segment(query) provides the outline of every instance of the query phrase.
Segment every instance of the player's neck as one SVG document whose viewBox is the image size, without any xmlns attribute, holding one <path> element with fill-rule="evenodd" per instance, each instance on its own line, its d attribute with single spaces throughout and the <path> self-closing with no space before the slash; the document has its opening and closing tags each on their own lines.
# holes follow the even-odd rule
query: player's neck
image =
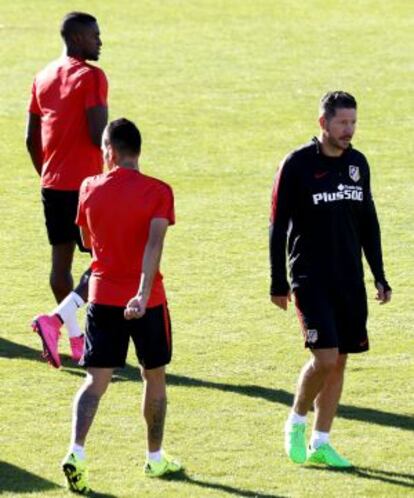
<svg viewBox="0 0 414 498">
<path fill-rule="evenodd" d="M 138 161 L 137 159 L 131 158 L 126 158 L 117 162 L 116 166 L 127 169 L 132 169 L 139 170 Z"/>
<path fill-rule="evenodd" d="M 331 144 L 326 137 L 322 134 L 321 134 L 319 138 L 319 143 L 320 141 L 321 148 L 323 155 L 330 157 L 340 157 L 344 152 L 344 150 Z"/>
<path fill-rule="evenodd" d="M 64 55 L 65 55 L 68 57 L 69 57 L 77 59 L 86 60 L 80 50 L 74 47 L 65 47 L 63 51 Z"/>
</svg>

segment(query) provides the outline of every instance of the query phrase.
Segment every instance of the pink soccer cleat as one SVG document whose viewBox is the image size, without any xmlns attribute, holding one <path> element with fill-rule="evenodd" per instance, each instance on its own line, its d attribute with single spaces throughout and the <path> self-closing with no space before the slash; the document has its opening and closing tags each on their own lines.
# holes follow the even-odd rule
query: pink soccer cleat
<svg viewBox="0 0 414 498">
<path fill-rule="evenodd" d="M 70 339 L 70 343 L 72 354 L 72 360 L 75 362 L 79 362 L 83 356 L 84 352 L 84 348 L 85 340 L 84 335 L 80 335 L 82 336 L 75 337 L 71 337 Z"/>
<path fill-rule="evenodd" d="M 57 315 L 39 315 L 33 319 L 32 324 L 33 330 L 38 333 L 42 341 L 43 347 L 43 356 L 53 367 L 58 368 L 61 366 L 61 362 L 58 351 L 58 344 L 62 323 Z"/>
</svg>

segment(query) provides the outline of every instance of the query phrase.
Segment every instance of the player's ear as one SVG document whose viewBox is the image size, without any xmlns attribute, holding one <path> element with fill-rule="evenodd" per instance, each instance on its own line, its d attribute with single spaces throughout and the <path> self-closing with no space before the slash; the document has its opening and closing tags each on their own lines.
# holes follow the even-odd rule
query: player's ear
<svg viewBox="0 0 414 498">
<path fill-rule="evenodd" d="M 108 145 L 108 150 L 110 161 L 114 164 L 118 164 L 120 157 L 119 153 L 118 152 L 112 145 Z"/>
<path fill-rule="evenodd" d="M 71 40 L 72 44 L 78 47 L 82 45 L 84 38 L 83 33 L 81 32 L 74 32 L 71 36 Z"/>
<path fill-rule="evenodd" d="M 326 130 L 327 125 L 327 121 L 325 117 L 325 115 L 324 117 L 323 115 L 319 117 L 319 123 L 320 127 L 322 130 Z"/>
</svg>

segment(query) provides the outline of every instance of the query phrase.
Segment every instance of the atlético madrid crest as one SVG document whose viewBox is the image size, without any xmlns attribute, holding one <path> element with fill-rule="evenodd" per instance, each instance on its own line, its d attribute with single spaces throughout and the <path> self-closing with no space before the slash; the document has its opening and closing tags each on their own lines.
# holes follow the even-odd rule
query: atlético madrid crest
<svg viewBox="0 0 414 498">
<path fill-rule="evenodd" d="M 353 165 L 349 165 L 349 175 L 351 179 L 355 182 L 358 182 L 360 178 L 360 171 L 358 166 Z"/>
<path fill-rule="evenodd" d="M 317 342 L 318 338 L 318 331 L 315 329 L 308 329 L 306 332 L 306 339 L 309 344 L 313 344 Z"/>
</svg>

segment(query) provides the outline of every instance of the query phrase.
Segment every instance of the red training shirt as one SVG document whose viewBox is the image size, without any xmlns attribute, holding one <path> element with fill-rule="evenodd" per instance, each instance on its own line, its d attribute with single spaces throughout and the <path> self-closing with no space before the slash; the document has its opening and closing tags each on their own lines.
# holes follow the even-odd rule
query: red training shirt
<svg viewBox="0 0 414 498">
<path fill-rule="evenodd" d="M 41 132 L 43 159 L 41 181 L 42 187 L 59 190 L 78 190 L 84 178 L 102 172 L 103 163 L 100 148 L 93 144 L 88 131 L 86 110 L 98 106 L 107 106 L 108 83 L 104 72 L 99 68 L 89 64 L 83 60 L 66 56 L 52 62 L 36 75 L 32 88 L 32 92 L 28 111 L 41 117 Z"/>
<path fill-rule="evenodd" d="M 175 222 L 173 191 L 170 186 L 154 178 L 142 174 L 136 170 L 120 167 L 116 167 L 107 173 L 85 179 L 80 188 L 78 211 L 76 222 L 79 226 L 86 226 L 90 232 L 92 249 L 92 274 L 89 281 L 89 302 L 106 305 L 123 306 L 138 292 L 143 256 L 149 233 L 150 223 L 153 218 L 166 218 L 172 226 Z M 165 303 L 166 299 L 161 273 L 157 270 L 147 306 L 152 307 Z"/>
</svg>

